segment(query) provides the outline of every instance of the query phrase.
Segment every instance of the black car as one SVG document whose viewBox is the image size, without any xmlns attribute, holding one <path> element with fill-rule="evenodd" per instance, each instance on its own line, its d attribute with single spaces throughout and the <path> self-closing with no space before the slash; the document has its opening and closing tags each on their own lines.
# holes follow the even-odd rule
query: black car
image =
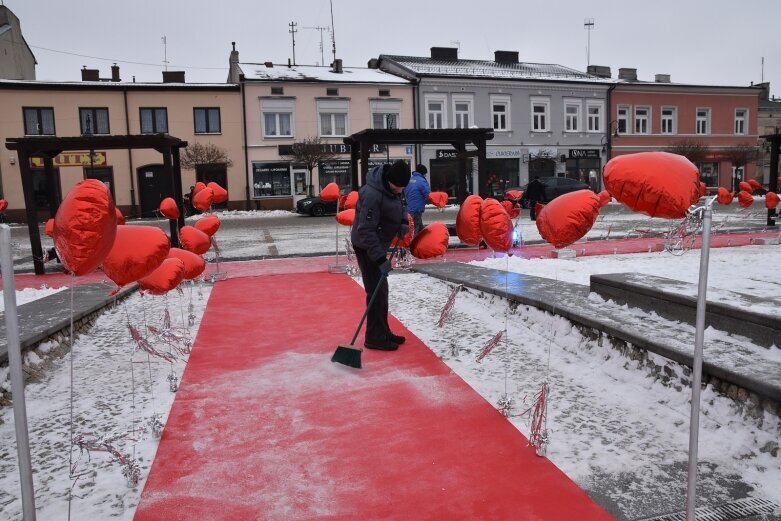
<svg viewBox="0 0 781 521">
<path fill-rule="evenodd" d="M 564 177 L 540 177 L 539 180 L 544 184 L 544 197 L 541 202 L 546 203 L 551 201 L 557 197 L 563 194 L 584 189 L 590 189 L 589 185 L 578 180 Z M 528 208 L 529 202 L 525 195 L 527 184 L 521 187 L 513 189 L 523 191 L 524 195 L 521 200 L 521 204 L 523 208 Z"/>
<path fill-rule="evenodd" d="M 296 204 L 296 213 L 314 216 L 322 216 L 328 214 L 335 214 L 337 210 L 337 201 L 324 201 L 317 196 L 313 197 L 309 197 L 299 200 Z"/>
</svg>

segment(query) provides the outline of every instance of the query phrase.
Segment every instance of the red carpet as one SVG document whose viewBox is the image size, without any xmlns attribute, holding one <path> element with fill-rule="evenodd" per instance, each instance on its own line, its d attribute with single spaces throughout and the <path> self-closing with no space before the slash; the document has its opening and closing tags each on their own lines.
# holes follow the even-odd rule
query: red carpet
<svg viewBox="0 0 781 521">
<path fill-rule="evenodd" d="M 357 370 L 329 362 L 337 344 L 349 342 L 360 315 L 363 290 L 348 277 L 324 272 L 228 279 L 216 284 L 137 510 L 135 520 L 378 519 L 426 519 L 603 520 L 612 519 L 547 459 L 537 457 L 516 429 L 395 320 L 391 326 L 409 339 L 397 352 L 363 351 L 363 369 Z"/>
</svg>

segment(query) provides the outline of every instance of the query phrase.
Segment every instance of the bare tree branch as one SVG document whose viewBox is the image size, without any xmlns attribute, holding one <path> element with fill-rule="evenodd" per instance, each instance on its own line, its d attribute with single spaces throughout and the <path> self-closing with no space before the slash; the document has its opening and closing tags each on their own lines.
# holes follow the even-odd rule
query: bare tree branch
<svg viewBox="0 0 781 521">
<path fill-rule="evenodd" d="M 664 151 L 675 154 L 684 156 L 696 165 L 696 164 L 704 161 L 707 154 L 707 148 L 705 144 L 698 140 L 685 138 L 672 143 L 664 149 Z"/>
<path fill-rule="evenodd" d="M 190 170 L 194 169 L 198 166 L 204 165 L 223 164 L 227 167 L 233 166 L 232 160 L 228 158 L 225 150 L 211 143 L 204 145 L 197 143 L 192 143 L 183 150 L 181 155 L 180 162 L 182 168 Z"/>
</svg>

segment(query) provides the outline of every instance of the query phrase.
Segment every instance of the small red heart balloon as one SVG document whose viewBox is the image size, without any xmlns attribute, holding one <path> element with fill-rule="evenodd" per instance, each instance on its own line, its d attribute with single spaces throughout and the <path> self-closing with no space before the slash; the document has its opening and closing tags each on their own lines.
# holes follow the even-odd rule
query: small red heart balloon
<svg viewBox="0 0 781 521">
<path fill-rule="evenodd" d="M 349 209 L 341 211 L 342 212 L 337 213 L 336 218 L 337 222 L 345 226 L 352 226 L 355 218 L 355 208 Z"/>
<path fill-rule="evenodd" d="M 184 263 L 185 269 L 184 280 L 191 280 L 197 277 L 205 270 L 206 264 L 202 256 L 193 253 L 189 251 L 177 248 L 171 248 L 168 257 L 171 258 L 176 258 L 180 260 Z"/>
<path fill-rule="evenodd" d="M 433 222 L 425 227 L 415 236 L 410 245 L 410 251 L 415 258 L 423 259 L 427 259 L 441 256 L 445 254 L 448 248 L 449 236 L 449 232 L 446 226 L 440 222 Z"/>
<path fill-rule="evenodd" d="M 8 204 L 7 200 L 3 199 L 0 199 L 0 214 L 4 213 L 7 208 Z"/>
<path fill-rule="evenodd" d="M 218 204 L 224 202 L 228 200 L 228 192 L 221 186 L 215 182 L 209 182 L 206 186 L 212 190 L 213 194 L 213 203 Z"/>
<path fill-rule="evenodd" d="M 202 211 L 202 212 L 208 210 L 211 206 L 213 202 L 214 198 L 214 194 L 211 188 L 206 187 L 194 195 L 192 203 L 197 210 Z"/>
<path fill-rule="evenodd" d="M 180 215 L 180 211 L 174 199 L 169 196 L 161 201 L 159 209 L 161 214 L 168 219 L 174 220 L 178 219 Z"/>
<path fill-rule="evenodd" d="M 320 192 L 319 196 L 322 200 L 326 202 L 337 201 L 340 195 L 340 190 L 337 184 L 332 182 L 325 186 Z"/>
<path fill-rule="evenodd" d="M 183 248 L 196 254 L 201 255 L 207 252 L 211 245 L 210 238 L 203 232 L 192 226 L 188 226 L 181 227 L 179 235 L 180 241 Z"/>
<path fill-rule="evenodd" d="M 185 273 L 185 265 L 179 258 L 165 258 L 162 262 L 153 272 L 138 281 L 140 288 L 154 295 L 162 295 L 173 289 L 183 280 Z"/>
<path fill-rule="evenodd" d="M 215 214 L 211 214 L 205 216 L 194 223 L 194 227 L 199 230 L 206 234 L 207 236 L 211 237 L 217 232 L 219 228 L 221 223 L 219 218 Z"/>
</svg>

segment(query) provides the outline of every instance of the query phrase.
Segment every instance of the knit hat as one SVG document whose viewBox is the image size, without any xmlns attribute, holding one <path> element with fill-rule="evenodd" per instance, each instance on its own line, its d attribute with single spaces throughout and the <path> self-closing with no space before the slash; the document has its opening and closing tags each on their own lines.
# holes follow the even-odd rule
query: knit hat
<svg viewBox="0 0 781 521">
<path fill-rule="evenodd" d="M 418 172 L 424 175 L 427 174 L 428 171 L 425 165 L 421 164 L 417 164 L 415 170 Z"/>
<path fill-rule="evenodd" d="M 385 172 L 385 177 L 386 181 L 400 187 L 405 187 L 408 185 L 411 175 L 410 168 L 405 161 L 399 159 L 392 164 Z"/>
</svg>

